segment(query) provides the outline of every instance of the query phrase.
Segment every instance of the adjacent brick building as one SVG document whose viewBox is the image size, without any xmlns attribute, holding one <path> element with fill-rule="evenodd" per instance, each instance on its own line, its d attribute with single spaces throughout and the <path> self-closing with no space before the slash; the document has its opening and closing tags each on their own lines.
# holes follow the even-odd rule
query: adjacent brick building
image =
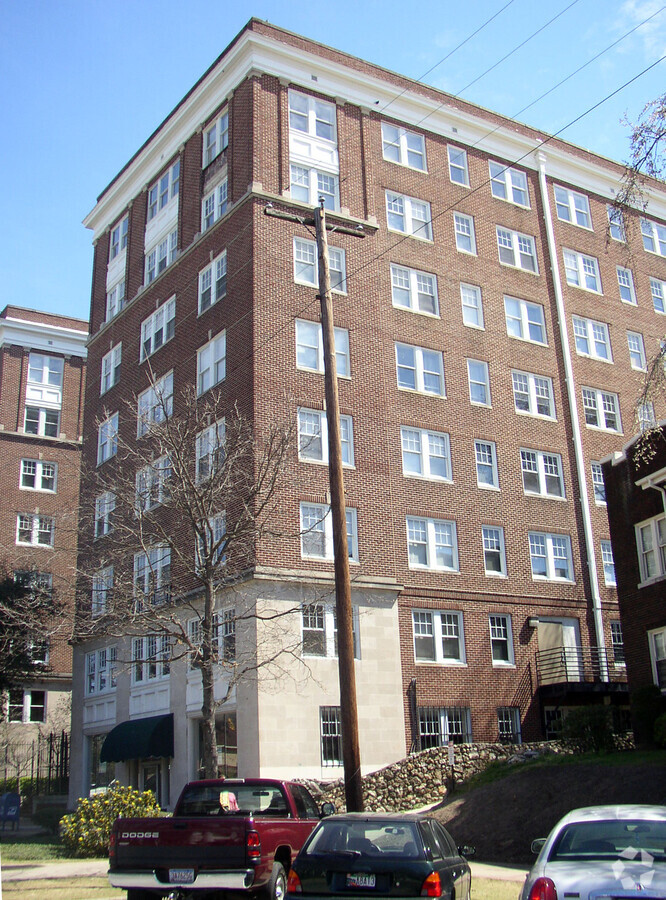
<svg viewBox="0 0 666 900">
<path fill-rule="evenodd" d="M 220 383 L 230 406 L 238 402 L 260 431 L 284 415 L 298 421 L 300 452 L 294 451 L 276 537 L 259 542 L 246 588 L 260 599 L 304 604 L 293 633 L 322 636 L 304 655 L 314 677 L 276 692 L 258 678 L 222 710 L 221 756 L 232 747 L 239 774 L 339 775 L 337 669 L 332 628 L 330 536 L 326 519 L 315 542 L 303 536 L 325 513 L 328 490 L 325 452 L 309 439 L 324 429 L 323 383 L 314 238 L 304 219 L 323 196 L 329 223 L 346 228 L 329 236 L 344 447 L 348 532 L 356 616 L 361 754 L 365 770 L 393 761 L 411 748 L 452 741 L 529 738 L 551 733 L 568 706 L 603 700 L 627 707 L 614 570 L 600 461 L 634 433 L 634 405 L 647 361 L 658 345 L 666 302 L 666 192 L 653 189 L 647 215 L 618 219 L 608 210 L 623 169 L 617 164 L 429 87 L 253 19 L 103 192 L 86 220 L 95 244 L 84 456 L 98 471 L 105 465 L 116 427 L 130 441 L 137 422 L 123 415 L 124 404 L 158 378 L 175 399 L 183 385 Z M 79 793 L 109 776 L 96 763 L 106 735 L 120 723 L 176 715 L 173 759 L 140 760 L 128 748 L 117 774 L 140 785 L 158 785 L 162 801 L 197 770 L 197 693 L 183 660 L 142 685 L 120 666 L 101 691 L 85 673 L 125 651 L 102 640 L 76 648 L 74 681 Z"/>
</svg>

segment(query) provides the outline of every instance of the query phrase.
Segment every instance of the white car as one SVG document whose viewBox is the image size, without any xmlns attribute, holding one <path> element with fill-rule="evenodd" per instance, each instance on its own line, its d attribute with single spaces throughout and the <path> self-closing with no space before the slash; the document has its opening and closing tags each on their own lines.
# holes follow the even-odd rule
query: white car
<svg viewBox="0 0 666 900">
<path fill-rule="evenodd" d="M 534 841 L 531 848 L 540 854 L 527 877 L 519 900 L 612 900 L 666 898 L 666 806 L 646 805 L 590 806 L 573 810 L 560 820 L 547 838 Z"/>
</svg>

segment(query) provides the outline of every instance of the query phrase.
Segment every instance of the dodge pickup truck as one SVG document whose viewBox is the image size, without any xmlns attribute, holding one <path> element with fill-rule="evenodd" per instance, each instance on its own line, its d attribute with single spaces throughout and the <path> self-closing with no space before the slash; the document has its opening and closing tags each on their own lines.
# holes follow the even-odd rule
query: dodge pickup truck
<svg viewBox="0 0 666 900">
<path fill-rule="evenodd" d="M 112 886 L 127 890 L 128 900 L 154 900 L 165 897 L 175 900 L 199 900 L 221 897 L 228 892 L 258 895 L 263 900 L 282 900 L 286 886 L 286 876 L 292 861 L 319 820 L 335 810 L 332 804 L 324 804 L 320 809 L 307 789 L 301 784 L 269 779 L 207 779 L 185 785 L 170 818 L 117 818 L 111 834 L 109 879 Z"/>
</svg>

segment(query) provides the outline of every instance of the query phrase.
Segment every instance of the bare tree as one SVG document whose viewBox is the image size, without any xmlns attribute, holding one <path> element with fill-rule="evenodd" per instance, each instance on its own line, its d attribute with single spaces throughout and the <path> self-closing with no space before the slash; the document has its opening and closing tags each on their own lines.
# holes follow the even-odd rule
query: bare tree
<svg viewBox="0 0 666 900">
<path fill-rule="evenodd" d="M 170 390 L 154 380 L 150 403 L 131 403 L 125 411 L 137 425 L 137 440 L 124 440 L 120 432 L 109 435 L 115 452 L 112 459 L 84 478 L 89 499 L 94 494 L 94 509 L 81 529 L 86 549 L 82 581 L 89 602 L 78 604 L 77 638 L 113 634 L 134 639 L 127 665 L 169 665 L 172 660 L 187 656 L 191 667 L 201 672 L 204 776 L 217 777 L 216 712 L 242 680 L 254 677 L 260 668 L 282 673 L 288 658 L 297 655 L 298 645 L 285 638 L 279 620 L 291 611 L 260 608 L 243 585 L 253 568 L 258 539 L 272 530 L 293 429 L 280 423 L 257 437 L 249 421 L 235 408 L 224 410 L 219 394 L 211 390 L 201 399 L 188 387 L 175 405 Z M 274 619 L 275 628 L 259 628 Z M 148 645 L 138 639 L 150 634 Z"/>
<path fill-rule="evenodd" d="M 619 223 L 624 213 L 633 209 L 646 209 L 648 204 L 647 188 L 651 180 L 663 181 L 666 177 L 666 93 L 645 105 L 635 122 L 624 121 L 631 130 L 630 147 L 630 155 L 621 184 L 613 205 L 617 213 Z"/>
</svg>

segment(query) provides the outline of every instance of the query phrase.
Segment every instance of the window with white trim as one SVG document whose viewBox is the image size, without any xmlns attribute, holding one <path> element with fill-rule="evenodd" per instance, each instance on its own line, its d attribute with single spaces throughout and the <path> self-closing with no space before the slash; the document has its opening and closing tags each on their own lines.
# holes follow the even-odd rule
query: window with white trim
<svg viewBox="0 0 666 900">
<path fill-rule="evenodd" d="M 607 215 L 608 219 L 610 236 L 615 240 L 622 242 L 626 242 L 626 236 L 622 211 L 609 204 L 607 207 Z"/>
<path fill-rule="evenodd" d="M 468 380 L 470 401 L 473 405 L 487 406 L 491 406 L 489 378 L 489 371 L 487 362 L 471 359 L 467 359 Z"/>
<path fill-rule="evenodd" d="M 28 434 L 53 437 L 57 437 L 59 433 L 60 411 L 56 409 L 50 409 L 33 406 L 25 406 L 24 428 L 24 432 Z"/>
<path fill-rule="evenodd" d="M 171 648 L 169 635 L 159 634 L 153 634 L 132 639 L 132 661 L 131 680 L 134 685 L 162 679 L 169 677 L 170 669 Z"/>
<path fill-rule="evenodd" d="M 460 213 L 454 212 L 453 216 L 456 247 L 457 251 L 477 255 L 476 245 L 474 223 L 473 217 Z"/>
<path fill-rule="evenodd" d="M 595 257 L 589 256 L 572 250 L 564 249 L 563 254 L 567 284 L 589 291 L 601 294 L 602 292 L 598 261 Z"/>
<path fill-rule="evenodd" d="M 555 420 L 555 411 L 552 380 L 548 377 L 540 376 L 532 373 L 522 372 L 513 370 L 512 378 L 515 412 L 551 419 Z"/>
<path fill-rule="evenodd" d="M 32 352 L 29 355 L 28 374 L 26 390 L 26 401 L 46 404 L 60 407 L 62 400 L 62 392 L 64 361 L 63 357 L 54 357 Z"/>
<path fill-rule="evenodd" d="M 117 453 L 118 435 L 118 413 L 116 412 L 100 423 L 98 427 L 98 440 L 97 463 L 98 465 L 104 462 Z"/>
<path fill-rule="evenodd" d="M 196 571 L 203 575 L 208 565 L 218 570 L 226 564 L 226 548 L 227 544 L 226 529 L 226 513 L 223 512 L 201 521 L 198 525 L 199 530 L 196 535 L 195 546 L 195 563 Z"/>
<path fill-rule="evenodd" d="M 504 535 L 504 531 L 503 527 L 484 525 L 482 528 L 482 537 L 484 557 L 484 568 L 486 576 L 506 576 L 506 565 Z"/>
<path fill-rule="evenodd" d="M 405 195 L 386 190 L 387 225 L 389 230 L 394 231 L 429 241 L 433 241 L 430 203 Z"/>
<path fill-rule="evenodd" d="M 666 282 L 652 277 L 650 279 L 651 295 L 655 312 L 663 314 L 666 313 Z"/>
<path fill-rule="evenodd" d="M 8 701 L 7 718 L 9 722 L 28 724 L 33 723 L 46 723 L 46 690 L 11 688 L 8 692 Z"/>
<path fill-rule="evenodd" d="M 447 149 L 449 169 L 449 175 L 451 182 L 469 187 L 469 177 L 467 155 L 466 150 L 452 145 L 448 145 Z"/>
<path fill-rule="evenodd" d="M 321 324 L 305 320 L 297 319 L 295 323 L 296 329 L 296 356 L 297 368 L 320 373 L 324 373 L 323 338 Z M 336 374 L 341 377 L 350 377 L 349 333 L 346 329 L 334 328 L 334 335 L 336 366 Z"/>
<path fill-rule="evenodd" d="M 564 187 L 555 184 L 554 189 L 557 217 L 559 219 L 592 231 L 592 224 L 590 211 L 589 200 L 587 196 Z"/>
<path fill-rule="evenodd" d="M 613 556 L 612 547 L 610 540 L 601 540 L 601 555 L 604 573 L 604 582 L 606 586 L 616 586 L 615 564 Z"/>
<path fill-rule="evenodd" d="M 20 489 L 25 490 L 31 490 L 44 492 L 55 493 L 57 485 L 57 464 L 52 462 L 47 462 L 42 460 L 26 459 L 22 459 L 20 470 Z"/>
<path fill-rule="evenodd" d="M 506 326 L 508 335 L 519 339 L 543 345 L 547 345 L 544 310 L 543 305 L 504 295 L 504 301 Z"/>
<path fill-rule="evenodd" d="M 655 427 L 657 423 L 654 408 L 653 402 L 648 400 L 642 403 L 638 404 L 636 411 L 636 418 L 639 431 L 642 433 Z"/>
<path fill-rule="evenodd" d="M 114 645 L 86 653 L 86 672 L 85 695 L 90 696 L 107 693 L 116 689 L 117 681 L 117 647 Z"/>
<path fill-rule="evenodd" d="M 486 488 L 499 489 L 498 469 L 497 464 L 496 447 L 495 442 L 482 440 L 475 440 L 474 445 L 476 470 L 477 486 L 481 488 Z"/>
<path fill-rule="evenodd" d="M 110 288 L 106 296 L 106 310 L 105 321 L 108 322 L 113 318 L 124 308 L 126 296 L 126 283 L 124 277 Z"/>
<path fill-rule="evenodd" d="M 180 180 L 180 159 L 177 159 L 172 165 L 157 181 L 150 186 L 147 193 L 147 221 L 150 221 L 158 215 L 170 202 L 178 196 Z"/>
<path fill-rule="evenodd" d="M 425 140 L 423 136 L 387 122 L 382 122 L 381 128 L 382 132 L 382 146 L 384 159 L 421 171 L 426 171 Z"/>
<path fill-rule="evenodd" d="M 666 628 L 659 629 L 648 631 L 648 637 L 650 656 L 654 681 L 662 690 L 666 689 Z"/>
<path fill-rule="evenodd" d="M 145 257 L 145 283 L 150 284 L 165 269 L 172 263 L 176 256 L 177 248 L 178 232 L 176 228 L 169 234 L 147 250 Z"/>
<path fill-rule="evenodd" d="M 397 381 L 397 388 L 445 397 L 445 391 L 443 357 L 442 352 L 395 342 Z"/>
<path fill-rule="evenodd" d="M 573 316 L 573 329 L 575 340 L 576 350 L 579 355 L 605 361 L 612 362 L 608 325 L 605 323 L 578 316 Z"/>
<path fill-rule="evenodd" d="M 586 425 L 608 431 L 620 433 L 621 429 L 619 402 L 617 394 L 588 387 L 582 387 L 583 406 Z"/>
<path fill-rule="evenodd" d="M 226 429 L 224 417 L 213 423 L 198 433 L 196 437 L 195 461 L 196 482 L 200 483 L 209 478 L 220 468 L 223 463 L 225 455 Z"/>
<path fill-rule="evenodd" d="M 137 438 L 141 437 L 149 432 L 152 426 L 163 422 L 173 413 L 173 370 L 171 370 L 138 396 L 137 401 Z"/>
<path fill-rule="evenodd" d="M 627 339 L 631 368 L 640 371 L 646 371 L 647 365 L 643 338 L 642 334 L 630 331 L 627 331 Z"/>
<path fill-rule="evenodd" d="M 112 387 L 119 382 L 122 356 L 122 343 L 118 343 L 102 357 L 101 365 L 100 388 L 100 395 L 104 394 Z"/>
<path fill-rule="evenodd" d="M 173 473 L 173 469 L 170 458 L 166 455 L 155 460 L 150 464 L 143 467 L 137 471 L 135 478 L 136 501 L 136 509 L 138 513 L 149 511 L 162 503 L 167 499 L 169 489 L 168 482 Z"/>
<path fill-rule="evenodd" d="M 207 266 L 199 274 L 198 299 L 198 311 L 200 315 L 210 307 L 214 305 L 226 295 L 227 287 L 227 255 L 225 250 L 220 254 Z"/>
<path fill-rule="evenodd" d="M 641 583 L 649 582 L 663 578 L 666 574 L 666 517 L 661 515 L 635 525 L 635 530 L 641 579 Z"/>
<path fill-rule="evenodd" d="M 113 260 L 126 250 L 128 239 L 129 217 L 127 213 L 120 222 L 111 230 L 109 244 L 109 261 Z"/>
<path fill-rule="evenodd" d="M 489 161 L 489 167 L 492 196 L 529 209 L 529 198 L 526 173 L 522 171 L 494 161 Z"/>
<path fill-rule="evenodd" d="M 138 613 L 149 606 L 156 606 L 169 602 L 171 595 L 171 552 L 169 547 L 165 545 L 158 545 L 147 551 L 139 552 L 134 555 L 134 600 Z"/>
<path fill-rule="evenodd" d="M 40 547 L 53 547 L 54 541 L 55 519 L 51 517 L 38 514 L 26 514 L 17 514 L 16 539 L 16 544 Z"/>
<path fill-rule="evenodd" d="M 464 636 L 463 615 L 460 611 L 412 610 L 412 616 L 415 662 L 434 662 L 444 664 L 466 664 Z"/>
<path fill-rule="evenodd" d="M 318 259 L 316 242 L 295 237 L 293 243 L 294 275 L 295 282 L 317 288 L 319 287 Z M 328 246 L 330 284 L 332 291 L 338 293 L 346 293 L 346 255 L 343 249 Z"/>
<path fill-rule="evenodd" d="M 570 537 L 566 535 L 536 532 L 529 532 L 529 541 L 532 576 L 534 580 L 567 581 L 573 581 L 573 568 Z"/>
<path fill-rule="evenodd" d="M 113 515 L 116 505 L 116 495 L 112 492 L 108 491 L 99 495 L 95 500 L 94 529 L 94 533 L 95 539 L 113 532 Z"/>
<path fill-rule="evenodd" d="M 621 266 L 616 267 L 620 297 L 623 302 L 635 306 L 637 302 L 633 278 L 633 274 L 631 270 Z"/>
<path fill-rule="evenodd" d="M 459 571 L 456 525 L 454 521 L 412 517 L 408 516 L 406 520 L 409 568 L 424 568 L 443 571 Z"/>
<path fill-rule="evenodd" d="M 334 603 L 318 603 L 302 604 L 301 613 L 302 656 L 310 656 L 336 658 L 338 653 L 338 639 L 336 609 Z M 360 658 L 359 624 L 358 607 L 353 604 L 352 611 L 353 653 L 355 658 Z"/>
<path fill-rule="evenodd" d="M 95 572 L 92 578 L 91 613 L 93 617 L 98 617 L 106 613 L 110 609 L 111 597 L 113 589 L 114 579 L 114 571 L 113 566 L 107 566 L 99 569 Z"/>
<path fill-rule="evenodd" d="M 300 461 L 328 463 L 328 432 L 326 411 L 307 408 L 299 408 L 297 416 L 298 430 L 298 448 Z M 342 462 L 343 466 L 353 467 L 354 463 L 353 442 L 353 425 L 352 416 L 342 415 L 339 418 Z"/>
<path fill-rule="evenodd" d="M 200 396 L 208 390 L 223 381 L 226 376 L 226 333 L 224 329 L 197 351 L 197 395 Z"/>
<path fill-rule="evenodd" d="M 490 637 L 492 660 L 493 666 L 514 666 L 514 653 L 512 631 L 511 616 L 507 615 L 490 614 L 489 619 Z"/>
<path fill-rule="evenodd" d="M 213 633 L 212 646 L 213 654 L 217 662 L 232 663 L 236 658 L 236 609 L 228 608 L 213 614 Z M 191 646 L 200 649 L 202 644 L 202 622 L 200 617 L 188 621 L 188 635 Z M 190 670 L 197 668 L 194 663 L 196 651 L 190 653 L 189 666 Z"/>
<path fill-rule="evenodd" d="M 610 621 L 611 645 L 613 656 L 613 662 L 616 667 L 622 667 L 626 666 L 626 662 L 622 626 L 620 621 Z"/>
<path fill-rule="evenodd" d="M 305 166 L 299 163 L 291 162 L 290 167 L 290 190 L 292 199 L 313 206 L 319 206 L 322 199 L 325 209 L 335 211 L 339 209 L 339 180 L 338 175 L 327 171 L 321 170 L 313 166 Z"/>
<path fill-rule="evenodd" d="M 404 308 L 416 312 L 435 316 L 439 315 L 437 291 L 437 280 L 435 275 L 395 264 L 390 265 L 392 288 L 392 303 L 394 307 Z"/>
<path fill-rule="evenodd" d="M 522 478 L 524 493 L 556 498 L 565 498 L 561 455 L 528 449 L 520 449 Z"/>
<path fill-rule="evenodd" d="M 520 714 L 520 707 L 501 707 L 497 709 L 498 734 L 499 742 L 504 743 L 521 744 L 522 740 Z"/>
<path fill-rule="evenodd" d="M 335 127 L 336 115 L 335 104 L 290 89 L 289 94 L 289 123 L 290 129 L 307 134 L 318 139 L 332 142 L 336 140 L 336 131 Z"/>
<path fill-rule="evenodd" d="M 321 762 L 322 767 L 343 766 L 342 743 L 342 734 L 341 711 L 339 706 L 321 706 L 319 710 L 320 718 L 320 740 Z"/>
<path fill-rule="evenodd" d="M 650 220 L 642 218 L 641 221 L 641 231 L 644 249 L 648 252 L 657 254 L 663 257 L 666 256 L 666 226 Z"/>
<path fill-rule="evenodd" d="M 201 226 L 202 233 L 214 225 L 227 212 L 228 206 L 228 179 L 225 177 L 208 192 L 202 199 Z"/>
<path fill-rule="evenodd" d="M 144 361 L 173 337 L 175 332 L 176 300 L 175 295 L 159 306 L 150 316 L 143 320 L 141 328 L 141 338 L 140 361 Z"/>
<path fill-rule="evenodd" d="M 460 283 L 463 325 L 474 328 L 485 329 L 481 288 L 475 285 Z"/>
<path fill-rule="evenodd" d="M 471 719 L 469 707 L 448 707 L 444 708 L 432 707 L 418 707 L 419 745 L 421 750 L 433 747 L 445 746 L 449 744 L 463 744 L 472 742 Z"/>
<path fill-rule="evenodd" d="M 405 476 L 420 476 L 427 479 L 448 481 L 452 481 L 450 442 L 449 434 L 404 426 L 401 427 L 402 469 Z"/>
<path fill-rule="evenodd" d="M 591 461 L 591 469 L 593 490 L 595 503 L 598 505 L 606 505 L 606 492 L 602 466 L 600 462 Z"/>
<path fill-rule="evenodd" d="M 203 134 L 203 143 L 202 168 L 208 166 L 221 152 L 227 148 L 229 139 L 229 118 L 228 111 L 226 108 L 212 124 L 205 128 Z"/>
<path fill-rule="evenodd" d="M 331 509 L 329 505 L 304 502 L 300 502 L 301 556 L 306 559 L 333 560 L 333 531 Z M 357 513 L 353 507 L 345 510 L 348 553 L 350 561 L 358 562 Z"/>
<path fill-rule="evenodd" d="M 499 260 L 502 264 L 538 274 L 538 267 L 535 240 L 533 236 L 519 233 L 496 225 Z"/>
</svg>

